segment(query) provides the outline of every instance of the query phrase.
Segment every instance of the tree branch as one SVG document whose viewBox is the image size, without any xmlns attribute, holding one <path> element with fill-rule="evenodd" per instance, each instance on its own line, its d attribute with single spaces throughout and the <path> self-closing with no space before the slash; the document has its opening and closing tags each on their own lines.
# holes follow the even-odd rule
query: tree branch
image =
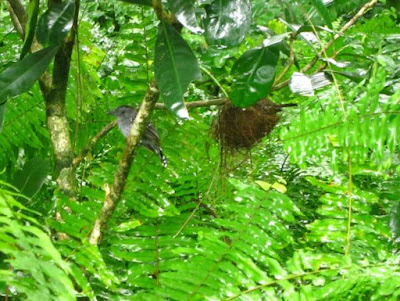
<svg viewBox="0 0 400 301">
<path fill-rule="evenodd" d="M 72 163 L 72 168 L 76 168 L 80 163 L 93 148 L 94 146 L 97 142 L 99 140 L 110 132 L 116 125 L 118 120 L 114 120 L 108 124 L 95 135 L 80 153 L 79 155 L 75 157 Z"/>
<path fill-rule="evenodd" d="M 117 171 L 114 176 L 114 182 L 112 188 L 108 189 L 108 184 L 105 185 L 105 201 L 101 210 L 94 224 L 89 240 L 90 244 L 99 244 L 101 241 L 108 223 L 120 199 L 125 187 L 127 178 L 137 149 L 139 145 L 142 136 L 150 118 L 152 112 L 159 96 L 159 92 L 154 81 L 150 86 L 148 91 L 133 123 L 131 131 L 126 141 L 126 144 Z"/>
<path fill-rule="evenodd" d="M 20 1 L 18 0 L 7 0 L 8 5 L 8 9 L 13 22 L 15 28 L 17 32 L 21 38 L 23 40 L 25 36 L 25 30 L 27 19 L 27 14 L 24 7 Z"/>
<path fill-rule="evenodd" d="M 357 22 L 358 19 L 363 16 L 366 11 L 375 5 L 378 1 L 379 0 L 371 0 L 371 1 L 367 3 L 354 15 L 352 19 L 347 22 L 334 36 L 319 52 L 310 63 L 303 68 L 299 71 L 304 73 L 312 69 L 319 59 L 333 44 L 339 37 L 343 35 L 344 32 Z M 289 84 L 290 80 L 290 79 L 287 80 L 282 82 L 274 86 L 272 89 L 274 91 L 278 90 Z"/>
<path fill-rule="evenodd" d="M 56 174 L 61 176 L 58 179 L 58 184 L 61 190 L 68 195 L 74 195 L 75 186 L 74 183 L 74 169 L 72 164 L 74 156 L 69 129 L 69 124 L 66 116 L 65 107 L 65 102 L 72 52 L 77 31 L 79 10 L 80 0 L 75 0 L 76 7 L 73 25 L 70 33 L 61 46 L 60 50 L 55 57 L 52 77 L 48 74 L 43 75 L 39 82 L 44 98 L 46 106 L 46 110 L 47 124 L 55 160 Z"/>
</svg>

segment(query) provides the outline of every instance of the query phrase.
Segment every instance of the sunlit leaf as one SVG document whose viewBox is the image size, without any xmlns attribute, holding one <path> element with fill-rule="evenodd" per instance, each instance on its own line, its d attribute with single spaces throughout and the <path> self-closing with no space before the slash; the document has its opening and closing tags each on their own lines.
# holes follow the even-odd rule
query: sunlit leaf
<svg viewBox="0 0 400 301">
<path fill-rule="evenodd" d="M 198 26 L 195 13 L 194 2 L 194 0 L 168 0 L 168 4 L 169 4 L 171 10 L 174 14 L 180 23 L 194 33 L 203 33 L 204 30 Z"/>
<path fill-rule="evenodd" d="M 138 227 L 138 226 L 142 225 L 141 221 L 139 220 L 130 220 L 132 221 L 125 222 L 120 224 L 113 228 L 114 231 L 117 232 L 125 232 L 133 229 Z"/>
<path fill-rule="evenodd" d="M 193 80 L 197 80 L 201 78 L 201 73 L 198 65 L 197 60 L 192 51 L 185 41 L 174 28 L 162 20 L 158 29 L 155 53 L 155 60 L 154 64 L 155 72 L 155 76 L 160 92 L 161 98 L 168 108 L 180 118 L 188 118 L 188 112 L 184 104 L 183 96 L 187 89 L 189 84 Z"/>
<path fill-rule="evenodd" d="M 286 186 L 280 183 L 276 182 L 274 182 L 271 187 L 275 189 L 277 191 L 281 193 L 286 193 L 287 191 L 287 190 Z"/>
<path fill-rule="evenodd" d="M 261 99 L 266 97 L 272 86 L 275 76 L 279 55 L 267 48 L 258 48 L 245 52 L 235 63 L 231 72 L 234 76 L 234 82 L 232 86 L 232 90 L 229 96 L 231 101 L 235 106 L 244 107 L 248 107 L 254 104 Z"/>
<path fill-rule="evenodd" d="M 25 34 L 25 39 L 20 58 L 22 59 L 29 51 L 32 44 L 35 33 L 37 22 L 39 11 L 39 0 L 30 0 L 30 1 L 27 7 L 28 19 L 28 21 L 26 25 Z"/>
<path fill-rule="evenodd" d="M 63 3 L 53 3 L 51 7 L 44 13 L 39 21 L 37 33 L 37 38 L 39 43 L 43 45 L 51 45 L 60 43 L 63 40 L 70 30 L 72 28 L 75 11 L 75 1 L 68 1 Z"/>
<path fill-rule="evenodd" d="M 204 22 L 204 27 L 206 31 L 205 35 L 208 42 L 213 45 L 232 46 L 240 44 L 244 39 L 250 27 L 251 21 L 251 4 L 249 0 L 220 0 L 212 2 L 212 4 L 206 7 L 207 17 Z"/>
<path fill-rule="evenodd" d="M 27 91 L 40 77 L 47 68 L 49 64 L 57 52 L 59 48 L 58 46 L 52 46 L 34 53 L 26 57 L 20 61 L 12 65 L 0 74 L 0 101 L 6 101 L 8 97 L 12 97 Z"/>
<path fill-rule="evenodd" d="M 0 271 L 2 282 L 6 280 L 8 285 L 12 285 L 14 290 L 12 294 L 25 295 L 34 300 L 46 299 L 57 300 L 75 300 L 76 294 L 72 280 L 69 278 L 70 272 L 69 264 L 62 258 L 58 249 L 56 249 L 49 235 L 41 229 L 41 225 L 36 218 L 36 213 L 30 210 L 29 215 L 25 213 L 26 209 L 24 206 L 14 199 L 15 193 L 0 188 L 0 217 L 2 224 L 0 228 L 0 240 L 2 260 Z M 14 268 L 7 274 L 4 273 L 4 269 L 9 270 L 7 264 Z M 20 277 L 21 273 L 26 276 Z M 4 184 L 0 182 L 2 188 Z"/>
<path fill-rule="evenodd" d="M 266 191 L 271 190 L 269 189 L 273 186 L 269 183 L 264 181 L 263 181 L 258 180 L 254 182 L 259 185 L 262 189 Z"/>
</svg>

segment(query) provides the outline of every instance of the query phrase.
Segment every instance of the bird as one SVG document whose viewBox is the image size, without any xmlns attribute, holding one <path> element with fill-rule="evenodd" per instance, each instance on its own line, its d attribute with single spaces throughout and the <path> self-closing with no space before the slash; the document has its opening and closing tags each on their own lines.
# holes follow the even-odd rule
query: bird
<svg viewBox="0 0 400 301">
<path fill-rule="evenodd" d="M 137 109 L 127 105 L 122 105 L 113 110 L 107 113 L 109 115 L 113 115 L 117 117 L 118 126 L 122 134 L 126 137 L 128 137 L 130 133 L 134 119 L 135 119 L 138 111 Z M 147 148 L 158 155 L 161 161 L 162 167 L 167 167 L 167 160 L 164 154 L 160 145 L 160 139 L 157 131 L 155 127 L 152 123 L 149 123 L 143 135 L 140 143 Z"/>
</svg>

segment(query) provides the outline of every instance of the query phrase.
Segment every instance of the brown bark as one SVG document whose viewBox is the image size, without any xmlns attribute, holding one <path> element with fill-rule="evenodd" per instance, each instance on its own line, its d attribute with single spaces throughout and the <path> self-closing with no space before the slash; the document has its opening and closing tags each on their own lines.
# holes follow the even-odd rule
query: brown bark
<svg viewBox="0 0 400 301">
<path fill-rule="evenodd" d="M 69 196 L 73 196 L 76 188 L 74 170 L 72 166 L 73 152 L 69 130 L 69 126 L 65 111 L 66 94 L 71 58 L 77 28 L 80 0 L 75 1 L 76 6 L 73 27 L 69 35 L 62 44 L 59 51 L 55 56 L 52 76 L 46 71 L 39 81 L 40 86 L 46 105 L 46 116 L 49 133 L 54 156 L 56 170 L 55 172 L 60 189 Z M 23 39 L 27 18 L 27 14 L 23 5 L 19 0 L 8 0 L 8 4 L 10 12 L 15 28 Z M 32 51 L 38 51 L 42 47 L 34 40 L 32 47 Z M 54 3 L 58 3 L 61 1 L 53 0 L 48 0 L 49 8 Z"/>
<path fill-rule="evenodd" d="M 24 7 L 20 1 L 18 0 L 7 0 L 9 12 L 16 30 L 21 38 L 22 39 L 26 38 L 25 37 L 25 30 L 27 19 L 27 14 Z"/>
<path fill-rule="evenodd" d="M 55 173 L 57 176 L 57 182 L 61 191 L 70 196 L 74 196 L 76 191 L 75 174 L 75 169 L 72 164 L 74 155 L 71 140 L 68 121 L 65 110 L 66 98 L 66 93 L 68 81 L 71 59 L 78 23 L 79 7 L 80 1 L 75 1 L 76 7 L 73 26 L 69 35 L 62 44 L 60 50 L 55 56 L 52 76 L 45 74 L 40 81 L 40 86 L 45 99 L 47 124 L 53 151 L 55 163 Z M 48 1 L 50 6 L 58 1 Z"/>
</svg>

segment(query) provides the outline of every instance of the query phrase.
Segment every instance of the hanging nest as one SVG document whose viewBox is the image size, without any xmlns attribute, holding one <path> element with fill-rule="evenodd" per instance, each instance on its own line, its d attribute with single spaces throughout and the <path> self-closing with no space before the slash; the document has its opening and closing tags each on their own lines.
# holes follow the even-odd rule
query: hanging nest
<svg viewBox="0 0 400 301">
<path fill-rule="evenodd" d="M 221 145 L 231 150 L 245 149 L 249 149 L 258 143 L 263 138 L 270 133 L 278 122 L 281 117 L 276 114 L 281 111 L 283 107 L 287 107 L 296 106 L 296 104 L 277 104 L 268 99 L 263 99 L 254 105 L 245 109 L 234 106 L 231 102 L 227 102 L 222 108 L 217 118 L 213 123 L 211 132 L 213 137 L 214 138 L 220 141 Z"/>
</svg>

